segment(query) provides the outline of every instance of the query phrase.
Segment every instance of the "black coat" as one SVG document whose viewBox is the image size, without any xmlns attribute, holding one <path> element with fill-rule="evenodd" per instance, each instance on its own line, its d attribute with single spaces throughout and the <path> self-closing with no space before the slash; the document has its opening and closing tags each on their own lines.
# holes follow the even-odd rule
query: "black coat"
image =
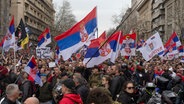
<svg viewBox="0 0 184 104">
<path fill-rule="evenodd" d="M 22 102 L 24 102 L 27 98 L 32 96 L 33 94 L 33 87 L 31 81 L 27 80 L 21 84 L 20 89 L 22 92 Z"/>
<path fill-rule="evenodd" d="M 110 90 L 112 97 L 113 100 L 117 100 L 116 99 L 117 94 L 119 94 L 122 88 L 123 81 L 122 80 L 121 76 L 116 76 L 112 78 L 111 85 L 110 86 Z"/>
<path fill-rule="evenodd" d="M 86 104 L 87 97 L 89 93 L 90 90 L 89 89 L 86 85 L 80 85 L 76 87 L 76 90 L 78 94 L 79 94 L 82 99 L 82 100 L 84 103 L 85 104 Z"/>
<path fill-rule="evenodd" d="M 1 99 L 0 100 L 0 104 L 21 104 L 17 99 L 16 102 L 13 102 L 6 97 L 5 97 Z"/>
<path fill-rule="evenodd" d="M 127 93 L 123 91 L 122 91 L 119 96 L 117 100 L 119 102 L 123 104 L 136 104 L 136 100 L 135 102 L 134 97 Z"/>
</svg>

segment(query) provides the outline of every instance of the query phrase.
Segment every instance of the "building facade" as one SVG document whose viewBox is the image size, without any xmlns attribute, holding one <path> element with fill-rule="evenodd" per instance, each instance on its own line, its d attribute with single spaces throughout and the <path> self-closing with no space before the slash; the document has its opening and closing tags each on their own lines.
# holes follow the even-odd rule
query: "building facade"
<svg viewBox="0 0 184 104">
<path fill-rule="evenodd" d="M 122 20 L 120 26 L 120 30 L 124 31 L 123 32 L 123 34 L 127 34 L 130 33 L 131 30 L 134 30 L 136 33 L 137 27 L 138 13 L 136 10 L 137 7 L 140 1 L 141 0 L 132 0 L 131 7 L 132 8 L 128 8 L 126 12 L 122 18 Z"/>
<path fill-rule="evenodd" d="M 184 1 L 182 0 L 166 0 L 164 7 L 165 7 L 165 22 L 166 22 L 165 26 L 165 30 L 166 30 L 165 34 L 167 34 L 165 38 L 168 39 L 170 36 L 174 31 L 178 33 L 177 34 L 181 37 L 182 36 L 181 33 L 182 35 L 181 31 L 183 30 L 184 26 Z"/>
<path fill-rule="evenodd" d="M 165 10 L 164 6 L 165 0 L 153 0 L 152 7 L 152 33 L 159 32 L 163 41 L 165 41 Z"/>
<path fill-rule="evenodd" d="M 8 28 L 9 23 L 11 18 L 10 17 L 10 11 L 9 13 L 10 9 L 10 0 L 0 0 L 0 41 L 6 33 Z"/>
<path fill-rule="evenodd" d="M 151 24 L 152 18 L 151 20 L 152 16 L 152 0 L 142 0 L 140 3 L 140 5 L 138 5 L 137 10 L 139 15 L 138 18 L 138 26 L 137 30 L 140 38 L 145 39 L 147 39 L 151 34 Z"/>
<path fill-rule="evenodd" d="M 164 43 L 165 43 L 174 31 L 177 32 L 178 35 L 184 43 L 184 7 L 184 0 L 132 0 L 132 3 L 131 8 L 127 9 L 127 11 L 123 17 L 122 18 L 121 26 L 121 30 L 125 33 L 129 32 L 131 29 L 135 29 L 133 30 L 136 31 L 138 39 L 142 38 L 146 39 L 156 32 L 159 32 L 162 39 Z"/>
<path fill-rule="evenodd" d="M 24 22 L 28 28 L 30 32 L 30 39 L 36 46 L 38 37 L 45 28 L 50 27 L 54 24 L 54 19 L 55 9 L 54 11 L 52 0 L 11 0 L 10 11 L 11 15 L 13 15 L 15 20 L 15 26 L 17 27 L 19 23 L 21 18 L 22 18 Z"/>
</svg>

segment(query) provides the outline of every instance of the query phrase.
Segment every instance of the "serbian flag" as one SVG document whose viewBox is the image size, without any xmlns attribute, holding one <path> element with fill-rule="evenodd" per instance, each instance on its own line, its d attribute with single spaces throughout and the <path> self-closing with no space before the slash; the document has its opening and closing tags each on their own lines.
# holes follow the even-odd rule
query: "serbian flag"
<svg viewBox="0 0 184 104">
<path fill-rule="evenodd" d="M 9 28 L 5 36 L 4 45 L 3 43 L 3 48 L 6 52 L 7 51 L 12 47 L 14 47 L 15 41 L 15 32 L 14 21 L 14 17 L 12 17 L 12 19 L 10 23 Z"/>
<path fill-rule="evenodd" d="M 3 47 L 4 42 L 6 38 L 5 36 L 4 36 L 0 43 L 0 47 Z"/>
<path fill-rule="evenodd" d="M 180 62 L 184 63 L 184 56 L 183 56 L 180 61 Z"/>
<path fill-rule="evenodd" d="M 41 34 L 38 39 L 39 43 L 38 41 L 38 47 L 46 47 L 46 44 L 47 46 L 50 42 L 51 44 L 51 37 L 49 28 L 46 28 Z"/>
<path fill-rule="evenodd" d="M 165 47 L 164 52 L 163 50 L 160 54 L 159 52 L 159 56 L 164 57 L 166 55 L 173 55 L 178 53 L 178 47 L 181 46 L 181 43 L 176 33 L 177 32 L 174 32 L 164 46 Z"/>
<path fill-rule="evenodd" d="M 143 40 L 145 39 L 140 39 L 137 43 L 137 48 L 135 49 L 137 49 L 141 48 L 145 41 Z"/>
<path fill-rule="evenodd" d="M 86 64 L 87 69 L 88 68 L 95 67 L 93 66 L 98 65 L 102 63 L 106 60 L 110 58 L 113 63 L 115 62 L 115 58 L 117 57 L 118 48 L 120 37 L 120 32 L 117 32 L 108 38 L 106 43 L 104 44 L 105 40 L 105 38 L 101 38 L 106 36 L 104 32 L 98 39 L 92 41 L 87 50 L 87 52 L 84 58 L 83 63 Z M 103 43 L 104 45 L 102 47 L 101 46 Z"/>
<path fill-rule="evenodd" d="M 94 37 L 96 29 L 97 29 L 97 25 L 96 12 L 96 6 L 86 17 L 76 24 L 70 29 L 62 34 L 55 37 L 55 39 L 60 50 L 60 52 L 63 58 L 63 60 L 65 60 L 69 59 L 72 55 L 74 53 L 78 51 L 81 47 L 85 45 L 89 45 L 90 40 Z"/>
<path fill-rule="evenodd" d="M 184 56 L 184 46 L 182 44 L 179 48 L 178 46 L 179 56 Z"/>
<path fill-rule="evenodd" d="M 162 41 L 158 32 L 156 33 L 152 36 L 144 43 L 142 47 L 138 49 L 142 54 L 143 58 L 147 61 L 149 61 L 151 59 L 157 54 L 163 51 L 164 49 L 164 47 Z"/>
<path fill-rule="evenodd" d="M 135 56 L 136 44 L 136 33 L 131 33 L 133 34 L 128 34 L 122 37 L 122 43 L 120 51 L 121 49 L 121 55 L 124 56 Z"/>
<path fill-rule="evenodd" d="M 41 87 L 43 85 L 42 80 L 41 81 L 39 70 L 37 68 L 37 64 L 35 59 L 33 55 L 27 64 L 27 67 L 26 65 L 24 69 L 25 71 L 26 72 L 27 72 L 31 78 L 35 81 L 35 83 L 40 85 Z"/>
<path fill-rule="evenodd" d="M 60 54 L 59 47 L 57 45 L 56 48 L 55 53 L 56 51 L 55 56 L 55 63 L 58 64 L 61 57 L 60 58 Z"/>
</svg>

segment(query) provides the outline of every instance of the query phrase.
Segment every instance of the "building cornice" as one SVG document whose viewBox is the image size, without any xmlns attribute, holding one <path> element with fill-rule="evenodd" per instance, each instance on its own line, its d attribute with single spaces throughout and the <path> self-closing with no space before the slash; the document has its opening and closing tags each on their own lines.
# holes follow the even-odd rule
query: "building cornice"
<svg viewBox="0 0 184 104">
<path fill-rule="evenodd" d="M 150 0 L 142 0 L 138 6 L 137 9 L 137 11 L 140 11 L 143 6 L 144 5 Z"/>
</svg>

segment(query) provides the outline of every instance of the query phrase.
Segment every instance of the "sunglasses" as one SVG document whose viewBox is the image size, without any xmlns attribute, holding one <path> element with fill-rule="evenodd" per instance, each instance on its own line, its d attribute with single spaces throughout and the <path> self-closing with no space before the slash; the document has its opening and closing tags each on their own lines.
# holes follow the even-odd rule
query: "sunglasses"
<svg viewBox="0 0 184 104">
<path fill-rule="evenodd" d="M 127 87 L 127 89 L 130 89 L 128 90 L 133 89 L 136 87 Z"/>
</svg>

